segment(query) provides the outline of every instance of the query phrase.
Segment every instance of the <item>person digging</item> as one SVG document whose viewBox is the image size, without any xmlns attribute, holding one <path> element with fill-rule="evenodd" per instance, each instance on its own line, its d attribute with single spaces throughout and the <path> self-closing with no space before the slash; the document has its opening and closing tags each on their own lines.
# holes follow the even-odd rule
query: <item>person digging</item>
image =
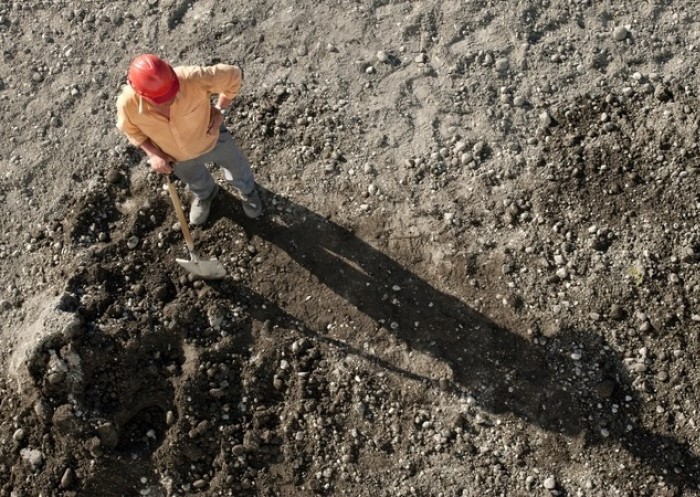
<svg viewBox="0 0 700 497">
<path fill-rule="evenodd" d="M 244 213 L 253 220 L 262 214 L 263 208 L 250 165 L 224 124 L 224 112 L 239 93 L 242 85 L 242 71 L 237 65 L 219 64 L 211 66 L 185 66 L 173 67 L 155 54 L 141 54 L 132 61 L 127 73 L 127 80 L 117 100 L 117 128 L 126 135 L 129 142 L 144 151 L 153 170 L 164 175 L 174 174 L 188 186 L 194 197 L 189 214 L 189 224 L 202 225 L 208 218 L 212 201 L 220 189 L 205 164 L 211 162 L 223 168 L 226 180 L 240 193 Z M 217 106 L 211 104 L 211 95 L 218 95 Z"/>
</svg>

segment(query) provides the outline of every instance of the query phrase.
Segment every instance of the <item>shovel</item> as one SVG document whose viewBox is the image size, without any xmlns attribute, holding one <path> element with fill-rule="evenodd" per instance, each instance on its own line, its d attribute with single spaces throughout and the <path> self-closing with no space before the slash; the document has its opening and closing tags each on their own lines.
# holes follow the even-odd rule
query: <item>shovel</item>
<svg viewBox="0 0 700 497">
<path fill-rule="evenodd" d="M 175 186 L 170 177 L 166 175 L 170 197 L 175 208 L 179 223 L 185 239 L 190 256 L 190 260 L 176 258 L 176 262 L 189 272 L 203 279 L 222 279 L 226 274 L 226 270 L 220 262 L 215 260 L 203 260 L 195 253 L 193 240 Z"/>
</svg>

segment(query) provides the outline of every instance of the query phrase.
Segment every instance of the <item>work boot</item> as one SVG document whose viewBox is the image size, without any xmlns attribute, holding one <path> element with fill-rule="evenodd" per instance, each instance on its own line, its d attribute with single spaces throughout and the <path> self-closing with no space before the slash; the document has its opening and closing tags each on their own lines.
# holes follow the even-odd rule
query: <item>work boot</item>
<svg viewBox="0 0 700 497">
<path fill-rule="evenodd" d="M 257 188 L 254 188 L 250 193 L 241 195 L 242 199 L 242 205 L 245 215 L 250 218 L 254 219 L 258 217 L 262 214 L 263 210 L 262 201 Z"/>
<path fill-rule="evenodd" d="M 219 191 L 219 186 L 215 185 L 213 192 L 205 199 L 196 198 L 192 204 L 189 215 L 189 222 L 193 225 L 200 225 L 206 222 L 209 215 L 212 201 Z"/>
</svg>

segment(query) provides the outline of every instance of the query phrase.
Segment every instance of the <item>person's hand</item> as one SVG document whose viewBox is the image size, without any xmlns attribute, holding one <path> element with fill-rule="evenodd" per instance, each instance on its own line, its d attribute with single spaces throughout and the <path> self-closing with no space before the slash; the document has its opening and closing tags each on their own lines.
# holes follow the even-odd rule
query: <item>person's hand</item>
<svg viewBox="0 0 700 497">
<path fill-rule="evenodd" d="M 207 135 L 213 135 L 217 134 L 221 125 L 224 121 L 224 117 L 220 110 L 216 107 L 212 106 L 210 110 L 210 117 L 209 124 L 207 130 Z"/>
<path fill-rule="evenodd" d="M 218 98 L 217 105 L 220 109 L 226 109 L 231 105 L 232 101 L 232 99 L 220 94 Z"/>
<path fill-rule="evenodd" d="M 148 160 L 150 165 L 153 170 L 161 174 L 169 174 L 173 171 L 171 163 L 174 163 L 174 159 L 166 154 L 162 153 L 158 154 L 150 154 Z"/>
</svg>

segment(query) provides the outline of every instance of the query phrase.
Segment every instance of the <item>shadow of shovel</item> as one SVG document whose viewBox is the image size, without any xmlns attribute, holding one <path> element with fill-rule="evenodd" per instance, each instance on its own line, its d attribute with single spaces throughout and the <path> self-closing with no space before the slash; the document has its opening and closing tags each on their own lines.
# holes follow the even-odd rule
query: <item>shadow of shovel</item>
<svg viewBox="0 0 700 497">
<path fill-rule="evenodd" d="M 216 260 L 211 260 L 201 259 L 194 250 L 194 243 L 181 204 L 176 188 L 170 177 L 166 175 L 169 193 L 177 215 L 178 219 L 190 256 L 190 260 L 177 258 L 176 262 L 181 265 L 184 269 L 202 279 L 221 279 L 226 275 L 226 271 L 222 264 Z"/>
</svg>

